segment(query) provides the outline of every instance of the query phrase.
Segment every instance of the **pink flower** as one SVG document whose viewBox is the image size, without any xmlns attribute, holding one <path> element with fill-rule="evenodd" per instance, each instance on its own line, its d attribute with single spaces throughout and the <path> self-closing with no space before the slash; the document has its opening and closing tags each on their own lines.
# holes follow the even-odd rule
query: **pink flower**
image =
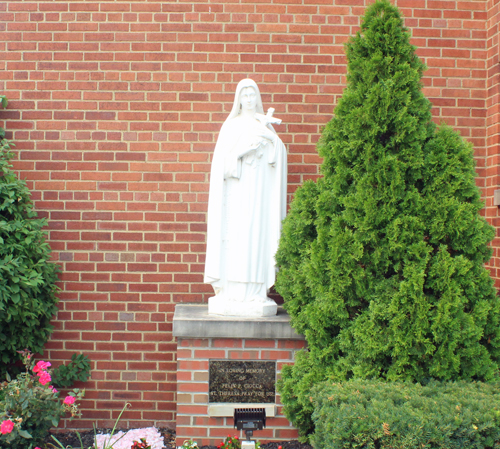
<svg viewBox="0 0 500 449">
<path fill-rule="evenodd" d="M 2 422 L 0 426 L 0 433 L 3 434 L 11 433 L 14 427 L 14 423 L 10 420 L 6 420 Z"/>
<path fill-rule="evenodd" d="M 44 371 L 40 374 L 39 375 L 39 380 L 42 385 L 46 385 L 47 383 L 51 381 L 51 377 L 49 373 L 45 371 Z"/>
<path fill-rule="evenodd" d="M 53 393 L 57 393 L 59 391 L 52 386 L 49 386 L 49 388 Z"/>
<path fill-rule="evenodd" d="M 66 396 L 66 397 L 63 402 L 65 404 L 70 405 L 74 403 L 75 402 L 75 398 L 71 396 Z"/>
<path fill-rule="evenodd" d="M 50 362 L 38 361 L 33 370 L 34 373 L 39 373 L 38 375 L 42 375 L 40 373 L 42 372 L 48 368 L 51 364 Z"/>
</svg>

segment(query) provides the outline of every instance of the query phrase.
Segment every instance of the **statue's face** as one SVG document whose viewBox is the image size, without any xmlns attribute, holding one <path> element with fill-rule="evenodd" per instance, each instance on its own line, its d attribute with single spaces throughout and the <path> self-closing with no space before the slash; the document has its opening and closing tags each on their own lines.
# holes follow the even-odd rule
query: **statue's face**
<svg viewBox="0 0 500 449">
<path fill-rule="evenodd" d="M 257 102 L 257 95 L 255 89 L 252 87 L 245 87 L 247 88 L 243 88 L 240 94 L 240 102 L 242 109 L 242 110 L 246 110 L 255 111 Z"/>
</svg>

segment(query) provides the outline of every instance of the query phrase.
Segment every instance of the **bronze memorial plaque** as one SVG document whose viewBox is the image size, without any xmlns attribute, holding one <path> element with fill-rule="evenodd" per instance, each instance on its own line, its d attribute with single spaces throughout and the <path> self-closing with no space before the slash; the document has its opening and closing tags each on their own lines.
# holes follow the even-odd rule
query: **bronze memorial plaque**
<svg viewBox="0 0 500 449">
<path fill-rule="evenodd" d="M 209 360 L 209 402 L 246 403 L 275 403 L 276 361 L 231 361 Z"/>
</svg>

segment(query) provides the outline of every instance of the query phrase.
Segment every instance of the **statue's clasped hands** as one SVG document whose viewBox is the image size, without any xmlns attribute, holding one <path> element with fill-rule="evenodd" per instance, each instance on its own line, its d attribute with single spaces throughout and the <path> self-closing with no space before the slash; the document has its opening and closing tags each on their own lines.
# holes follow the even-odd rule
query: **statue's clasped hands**
<svg viewBox="0 0 500 449">
<path fill-rule="evenodd" d="M 269 141 L 274 144 L 278 138 L 279 137 L 268 128 L 261 123 L 261 122 L 257 121 L 255 125 L 254 131 L 255 135 L 265 139 Z"/>
<path fill-rule="evenodd" d="M 248 137 L 250 137 L 250 142 L 244 151 L 240 152 L 238 157 L 245 157 L 245 163 L 249 165 L 253 165 L 255 158 L 260 159 L 264 154 L 264 149 L 267 144 L 270 143 L 274 146 L 278 140 L 278 136 L 271 130 L 259 119 L 255 116 L 255 120 L 248 121 L 249 129 L 248 127 L 249 132 Z M 260 117 L 271 118 L 271 115 L 265 116 L 260 113 Z"/>
</svg>

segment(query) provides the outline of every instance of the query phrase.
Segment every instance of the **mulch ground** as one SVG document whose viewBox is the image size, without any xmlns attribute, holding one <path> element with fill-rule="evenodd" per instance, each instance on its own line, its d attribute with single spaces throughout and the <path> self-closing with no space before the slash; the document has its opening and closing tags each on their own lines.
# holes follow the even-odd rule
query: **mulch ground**
<svg viewBox="0 0 500 449">
<path fill-rule="evenodd" d="M 81 444 L 76 432 L 59 432 L 53 434 L 63 445 L 65 447 L 84 449 L 92 448 L 94 441 L 94 431 L 92 430 L 80 432 L 80 437 L 84 446 Z M 278 449 L 278 446 L 282 446 L 282 449 L 312 449 L 312 446 L 293 440 L 294 441 L 274 442 L 268 443 L 261 446 L 262 449 Z M 167 449 L 175 449 L 175 431 L 168 428 L 160 428 L 158 429 L 164 440 L 164 444 Z M 98 434 L 107 434 L 111 433 L 112 429 L 107 429 L 101 428 L 96 430 Z M 52 446 L 55 443 L 53 439 L 49 436 L 46 440 L 48 447 L 59 447 L 58 445 Z M 199 449 L 217 449 L 217 446 L 203 446 Z M 114 432 L 116 433 L 120 430 L 129 430 L 127 429 L 119 429 Z"/>
</svg>

